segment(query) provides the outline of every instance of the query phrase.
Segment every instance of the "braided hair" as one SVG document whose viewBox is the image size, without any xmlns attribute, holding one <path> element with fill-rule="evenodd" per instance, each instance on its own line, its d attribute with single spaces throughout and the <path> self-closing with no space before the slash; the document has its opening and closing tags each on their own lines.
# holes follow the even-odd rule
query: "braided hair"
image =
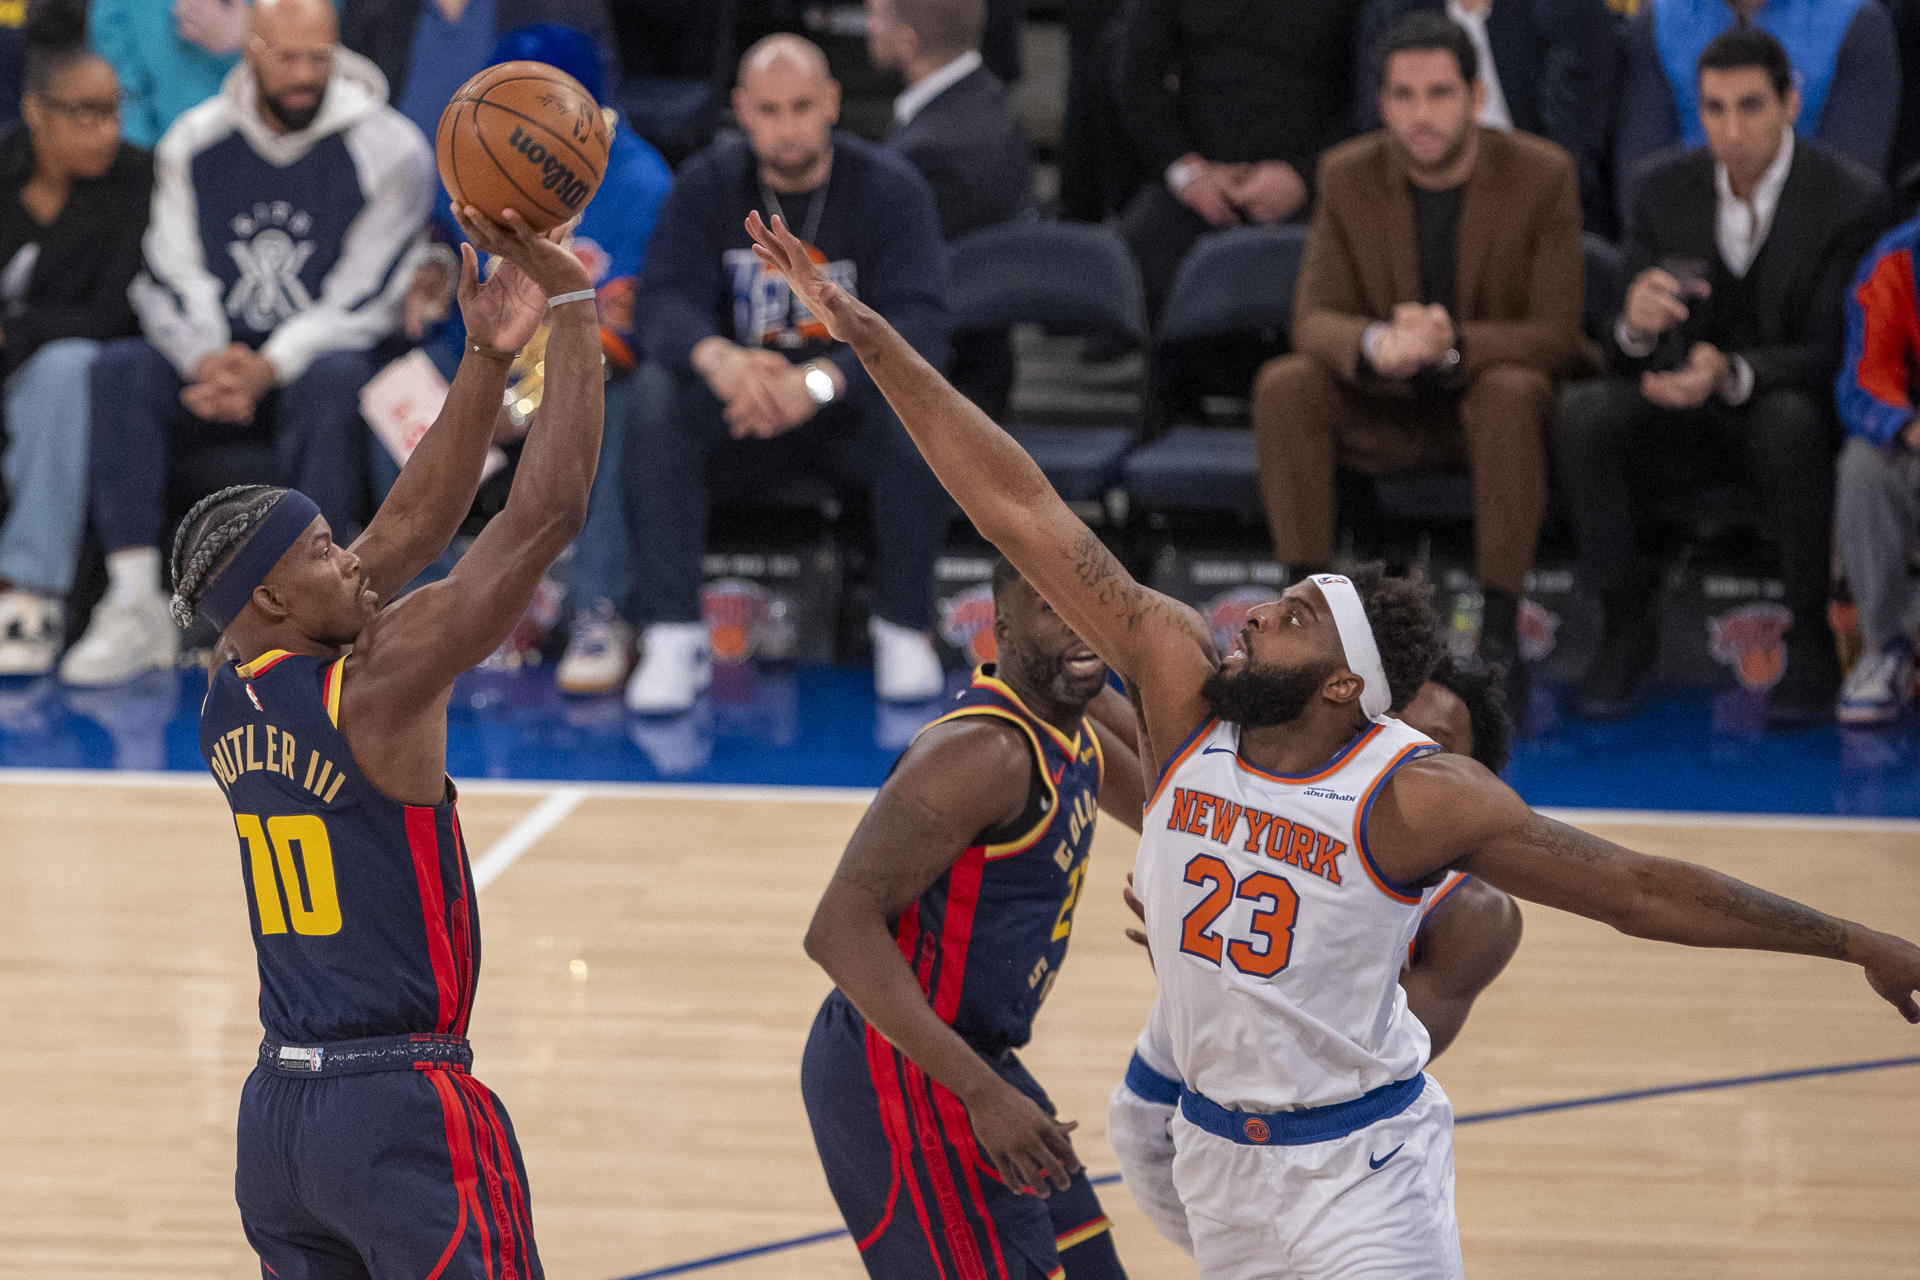
<svg viewBox="0 0 1920 1280">
<path fill-rule="evenodd" d="M 177 528 L 169 566 L 175 587 L 169 609 L 179 627 L 189 628 L 207 588 L 287 489 L 257 484 L 227 487 L 203 498 L 193 506 Z"/>
</svg>

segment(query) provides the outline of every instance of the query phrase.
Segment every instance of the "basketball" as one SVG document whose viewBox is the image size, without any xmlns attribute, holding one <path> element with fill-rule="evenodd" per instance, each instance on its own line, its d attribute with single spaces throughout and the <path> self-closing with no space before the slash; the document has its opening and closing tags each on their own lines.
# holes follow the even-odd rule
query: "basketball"
<svg viewBox="0 0 1920 1280">
<path fill-rule="evenodd" d="M 437 164 L 443 182 L 456 203 L 473 206 L 494 219 L 505 208 L 513 208 L 534 230 L 545 231 L 574 217 L 583 210 L 601 182 L 609 153 L 609 128 L 596 101 L 576 79 L 542 62 L 516 61 L 493 66 L 472 77 L 455 94 L 440 118 L 436 139 Z"/>
</svg>

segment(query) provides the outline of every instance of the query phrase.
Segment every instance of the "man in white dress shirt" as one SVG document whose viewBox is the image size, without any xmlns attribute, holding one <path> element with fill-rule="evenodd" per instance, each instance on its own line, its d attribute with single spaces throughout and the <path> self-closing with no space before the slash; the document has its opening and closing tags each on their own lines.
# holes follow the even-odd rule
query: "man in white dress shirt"
<svg viewBox="0 0 1920 1280">
<path fill-rule="evenodd" d="M 1831 389 L 1842 355 L 1842 292 L 1884 209 L 1879 179 L 1792 131 L 1800 103 L 1784 48 L 1767 32 L 1743 26 L 1715 38 L 1699 59 L 1698 97 L 1709 145 L 1655 165 L 1641 179 L 1626 242 L 1629 289 L 1609 344 L 1615 375 L 1569 388 L 1555 424 L 1555 444 L 1586 585 L 1600 596 L 1606 614 L 1600 652 L 1573 703 L 1576 715 L 1614 719 L 1635 711 L 1658 652 L 1656 565 L 1644 545 L 1649 505 L 1731 480 L 1756 489 L 1762 526 L 1779 548 L 1789 625 L 1741 665 L 1749 683 L 1768 683 L 1767 720 L 1776 727 L 1797 727 L 1829 718 L 1840 673 L 1825 614 L 1832 523 L 1834 454 L 1838 436 Z"/>
</svg>

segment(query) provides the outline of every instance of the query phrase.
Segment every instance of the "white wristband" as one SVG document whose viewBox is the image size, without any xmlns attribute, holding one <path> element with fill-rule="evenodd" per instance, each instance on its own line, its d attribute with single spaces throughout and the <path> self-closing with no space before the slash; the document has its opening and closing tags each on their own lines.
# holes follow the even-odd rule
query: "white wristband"
<svg viewBox="0 0 1920 1280">
<path fill-rule="evenodd" d="M 556 307 L 570 303 L 582 301 L 593 301 L 596 297 L 596 291 L 592 289 L 584 289 L 556 296 L 552 296 L 547 299 L 550 307 Z"/>
</svg>

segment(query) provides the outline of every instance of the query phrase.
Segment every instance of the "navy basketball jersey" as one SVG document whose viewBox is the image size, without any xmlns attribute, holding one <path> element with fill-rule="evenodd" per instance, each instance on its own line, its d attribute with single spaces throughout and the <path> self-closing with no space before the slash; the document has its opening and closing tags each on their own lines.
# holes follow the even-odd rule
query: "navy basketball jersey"
<svg viewBox="0 0 1920 1280">
<path fill-rule="evenodd" d="M 201 752 L 228 799 L 234 816 L 259 968 L 261 1021 L 269 1039 L 295 1045 L 415 1033 L 465 1035 L 480 961 L 475 895 L 450 782 L 443 802 L 432 806 L 405 805 L 378 792 L 359 772 L 337 723 L 346 659 L 331 662 L 275 650 L 245 664 L 226 663 L 213 670 L 201 720 Z"/>
<path fill-rule="evenodd" d="M 1084 718 L 1071 739 L 1030 711 L 988 664 L 978 669 L 971 685 L 957 696 L 958 706 L 932 724 L 984 715 L 1014 724 L 1031 746 L 1033 756 L 1026 810 L 1009 828 L 986 830 L 896 923 L 895 937 L 937 1014 L 977 1049 L 990 1054 L 1026 1044 L 1033 1020 L 1064 962 L 1075 908 L 1084 880 L 1104 762 L 1093 728 Z"/>
</svg>

